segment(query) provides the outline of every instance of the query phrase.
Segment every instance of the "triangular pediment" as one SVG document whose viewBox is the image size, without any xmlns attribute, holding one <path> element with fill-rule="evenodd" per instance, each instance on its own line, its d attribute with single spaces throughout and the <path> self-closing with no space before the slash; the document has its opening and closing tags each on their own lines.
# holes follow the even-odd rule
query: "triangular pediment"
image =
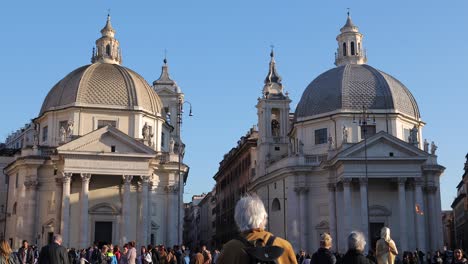
<svg viewBox="0 0 468 264">
<path fill-rule="evenodd" d="M 69 153 L 99 153 L 103 154 L 107 153 L 115 155 L 141 154 L 146 155 L 155 155 L 156 153 L 153 149 L 140 142 L 111 126 L 106 126 L 96 130 L 69 142 L 57 148 L 57 152 L 60 154 Z"/>
<path fill-rule="evenodd" d="M 356 159 L 364 158 L 367 154 L 367 158 L 371 159 L 388 158 L 392 158 L 399 159 L 397 158 L 409 159 L 413 158 L 418 159 L 423 158 L 427 158 L 429 154 L 414 146 L 391 135 L 382 131 L 368 138 L 366 142 L 362 141 L 340 152 L 337 157 L 338 159 L 343 158 L 358 158 Z"/>
</svg>

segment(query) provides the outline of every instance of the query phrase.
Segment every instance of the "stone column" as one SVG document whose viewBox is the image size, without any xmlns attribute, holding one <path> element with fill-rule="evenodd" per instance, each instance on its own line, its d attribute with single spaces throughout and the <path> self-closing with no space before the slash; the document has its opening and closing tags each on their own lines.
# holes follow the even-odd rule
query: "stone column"
<svg viewBox="0 0 468 264">
<path fill-rule="evenodd" d="M 32 243 L 36 242 L 37 235 L 38 231 L 36 223 L 37 223 L 38 215 L 36 214 L 37 210 L 38 193 L 37 189 L 38 185 L 38 180 L 29 180 L 24 183 L 26 190 L 27 195 L 29 196 L 27 202 L 27 207 L 26 218 L 24 224 L 25 229 L 27 229 L 27 232 L 24 232 L 29 236 L 23 239 L 28 239 Z"/>
<path fill-rule="evenodd" d="M 400 245 L 400 249 L 399 251 L 401 255 L 403 252 L 408 250 L 408 246 L 407 239 L 408 241 L 407 230 L 407 220 L 406 216 L 407 212 L 406 203 L 406 193 L 405 188 L 406 178 L 399 178 L 397 179 L 398 185 L 398 191 L 399 213 L 399 222 L 400 226 L 399 231 L 400 242 L 399 240 Z"/>
<path fill-rule="evenodd" d="M 360 189 L 361 211 L 361 229 L 364 234 L 366 241 L 370 241 L 369 232 L 368 228 L 369 228 L 368 206 L 368 179 L 366 178 L 361 178 L 359 179 L 360 185 Z M 366 244 L 365 252 L 369 251 L 368 250 L 369 243 Z"/>
<path fill-rule="evenodd" d="M 428 200 L 428 216 L 429 222 L 430 248 L 431 252 L 438 250 L 438 234 L 436 222 L 441 216 L 441 215 L 436 212 L 435 195 L 435 193 L 437 189 L 435 186 L 427 186 L 425 189 L 427 194 Z"/>
<path fill-rule="evenodd" d="M 306 195 L 308 191 L 308 188 L 304 187 L 295 187 L 295 189 L 294 189 L 297 194 L 299 198 L 299 204 L 298 208 L 299 210 L 299 219 L 298 219 L 300 231 L 299 233 L 300 249 L 306 250 L 307 248 L 306 233 L 307 235 L 307 227 L 309 223 L 307 221 L 307 216 L 306 199 Z"/>
<path fill-rule="evenodd" d="M 87 173 L 83 173 L 81 174 L 82 182 L 82 186 L 80 198 L 80 247 L 82 248 L 86 248 L 90 245 L 89 242 L 89 223 L 88 219 L 89 201 L 89 184 L 91 176 L 91 174 Z"/>
<path fill-rule="evenodd" d="M 169 245 L 173 244 L 177 241 L 173 238 L 176 238 L 177 236 L 176 232 L 177 228 L 177 217 L 176 212 L 178 212 L 174 210 L 174 207 L 177 203 L 177 201 L 174 201 L 176 197 L 176 193 L 178 192 L 178 189 L 176 185 L 169 185 L 171 186 L 166 186 L 165 189 L 167 196 L 167 209 L 166 226 L 165 230 L 166 232 L 166 236 L 165 243 Z"/>
<path fill-rule="evenodd" d="M 149 181 L 151 176 L 140 176 L 141 180 L 141 190 L 140 194 L 141 196 L 142 210 L 141 215 L 142 219 L 141 220 L 140 233 L 140 237 L 139 241 L 140 245 L 147 245 L 148 243 L 147 239 L 148 221 L 148 197 Z"/>
<path fill-rule="evenodd" d="M 338 241 L 336 229 L 336 205 L 335 194 L 336 188 L 334 183 L 328 183 L 328 191 L 329 189 L 328 196 L 328 202 L 329 218 L 329 222 L 330 234 L 334 242 L 332 245 L 332 249 L 337 252 L 337 245 Z"/>
<path fill-rule="evenodd" d="M 422 191 L 422 186 L 423 182 L 422 179 L 416 178 L 415 181 L 415 197 L 416 205 L 419 206 L 420 211 L 419 215 L 417 211 L 415 214 L 416 219 L 415 220 L 416 226 L 417 242 L 417 248 L 423 252 L 426 252 L 426 239 L 425 235 L 426 231 L 425 226 L 425 218 L 424 213 L 426 213 L 424 210 L 424 203 Z"/>
<path fill-rule="evenodd" d="M 61 221 L 61 233 L 63 241 L 62 244 L 63 246 L 68 247 L 69 245 L 70 215 L 70 193 L 71 181 L 72 173 L 68 172 L 63 172 L 63 177 L 61 178 L 62 182 L 62 198 Z"/>
<path fill-rule="evenodd" d="M 131 227 L 130 224 L 130 187 L 133 176 L 131 175 L 123 175 L 123 177 L 124 189 L 122 203 L 122 211 L 121 232 L 121 245 L 123 245 L 128 242 L 130 241 L 130 235 L 129 237 Z"/>
<path fill-rule="evenodd" d="M 352 213 L 351 209 L 352 201 L 351 191 L 350 187 L 352 178 L 344 178 L 342 179 L 343 189 L 343 202 L 345 222 L 344 230 L 345 232 L 345 236 L 346 238 L 351 231 L 352 221 Z"/>
</svg>

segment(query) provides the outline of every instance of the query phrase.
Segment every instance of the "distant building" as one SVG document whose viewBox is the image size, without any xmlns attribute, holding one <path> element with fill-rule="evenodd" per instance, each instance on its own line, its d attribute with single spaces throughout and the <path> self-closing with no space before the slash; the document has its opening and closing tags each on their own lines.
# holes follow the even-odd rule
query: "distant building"
<svg viewBox="0 0 468 264">
<path fill-rule="evenodd" d="M 213 191 L 208 193 L 199 203 L 200 211 L 200 221 L 199 225 L 200 225 L 199 229 L 200 235 L 200 244 L 205 245 L 210 249 L 212 249 L 216 246 L 215 241 L 215 234 L 216 228 L 215 230 L 216 218 L 215 210 L 216 204 L 216 197 L 212 194 L 216 192 Z"/>
<path fill-rule="evenodd" d="M 192 196 L 192 201 L 185 204 L 184 230 L 183 235 L 184 233 L 183 244 L 191 249 L 193 249 L 200 245 L 201 241 L 200 222 L 201 211 L 199 205 L 206 195 L 205 193 L 200 195 L 196 195 Z"/>
<path fill-rule="evenodd" d="M 456 244 L 455 243 L 455 237 L 454 222 L 453 211 L 451 210 L 443 210 L 442 213 L 443 232 L 444 236 L 444 246 L 446 246 L 448 250 L 449 249 L 454 249 Z"/>
<path fill-rule="evenodd" d="M 460 247 L 466 252 L 468 252 L 468 195 L 468 153 L 466 156 L 466 161 L 464 167 L 464 173 L 460 182 L 457 186 L 457 196 L 453 202 L 451 206 L 453 210 L 454 223 L 455 237 L 455 243 L 456 247 Z"/>
<path fill-rule="evenodd" d="M 256 157 L 256 153 L 258 134 L 256 127 L 252 127 L 250 131 L 237 142 L 237 146 L 229 151 L 220 163 L 219 169 L 213 178 L 216 180 L 216 207 L 215 211 L 216 215 L 216 239 L 215 246 L 220 247 L 226 242 L 233 238 L 238 234 L 238 230 L 234 220 L 234 211 L 236 203 L 247 191 L 251 178 L 255 176 Z"/>
</svg>

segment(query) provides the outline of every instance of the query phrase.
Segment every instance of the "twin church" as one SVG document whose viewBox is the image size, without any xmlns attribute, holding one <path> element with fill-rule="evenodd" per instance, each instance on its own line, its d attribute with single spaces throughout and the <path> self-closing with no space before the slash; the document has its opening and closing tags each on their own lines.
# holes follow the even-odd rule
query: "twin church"
<svg viewBox="0 0 468 264">
<path fill-rule="evenodd" d="M 334 250 L 346 251 L 346 237 L 352 229 L 362 230 L 370 242 L 374 244 L 381 227 L 388 226 L 401 251 L 418 249 L 432 251 L 442 247 L 440 178 L 445 168 L 437 163 L 436 145 L 424 141 L 422 132 L 424 125 L 415 99 L 408 88 L 394 77 L 367 64 L 367 56 L 363 42 L 363 35 L 349 16 L 337 37 L 338 47 L 335 57 L 335 67 L 316 77 L 305 90 L 295 111 L 291 113 L 289 96 L 284 91 L 273 52 L 262 94 L 257 103 L 258 117 L 258 136 L 255 171 L 250 180 L 250 189 L 263 199 L 269 214 L 269 231 L 289 240 L 296 250 L 303 249 L 311 252 L 317 249 L 320 233 L 330 232 L 334 240 Z M 122 65 L 122 55 L 109 16 L 91 58 L 92 63 L 75 69 L 56 84 L 45 98 L 38 116 L 29 124 L 7 138 L 0 160 L 8 185 L 0 190 L 1 202 L 6 213 L 0 219 L 4 227 L 0 232 L 16 249 L 24 238 L 39 245 L 45 245 L 54 233 L 62 233 L 66 247 L 85 248 L 95 241 L 109 242 L 120 245 L 134 239 L 141 245 L 162 243 L 170 246 L 182 243 L 183 211 L 183 188 L 188 176 L 188 166 L 183 163 L 184 145 L 180 135 L 180 122 L 167 118 L 181 113 L 184 95 L 176 83 L 169 77 L 167 61 L 163 63 L 161 76 L 150 85 L 136 72 Z"/>
</svg>

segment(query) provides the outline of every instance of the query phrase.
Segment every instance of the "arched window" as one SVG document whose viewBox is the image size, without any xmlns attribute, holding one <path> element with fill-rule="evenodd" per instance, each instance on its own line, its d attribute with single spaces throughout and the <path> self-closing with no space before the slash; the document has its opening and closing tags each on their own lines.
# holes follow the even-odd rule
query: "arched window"
<svg viewBox="0 0 468 264">
<path fill-rule="evenodd" d="M 12 214 L 15 215 L 16 215 L 17 207 L 17 203 L 15 202 L 13 206 Z"/>
<path fill-rule="evenodd" d="M 346 43 L 343 43 L 343 56 L 347 56 L 347 48 Z"/>
<path fill-rule="evenodd" d="M 351 55 L 355 55 L 355 43 L 353 42 L 351 42 Z"/>
<path fill-rule="evenodd" d="M 272 211 L 279 211 L 281 210 L 281 206 L 278 198 L 274 198 L 276 199 L 273 199 L 272 206 Z"/>
<path fill-rule="evenodd" d="M 109 43 L 106 47 L 106 54 L 109 56 L 111 56 L 111 47 Z"/>
</svg>

